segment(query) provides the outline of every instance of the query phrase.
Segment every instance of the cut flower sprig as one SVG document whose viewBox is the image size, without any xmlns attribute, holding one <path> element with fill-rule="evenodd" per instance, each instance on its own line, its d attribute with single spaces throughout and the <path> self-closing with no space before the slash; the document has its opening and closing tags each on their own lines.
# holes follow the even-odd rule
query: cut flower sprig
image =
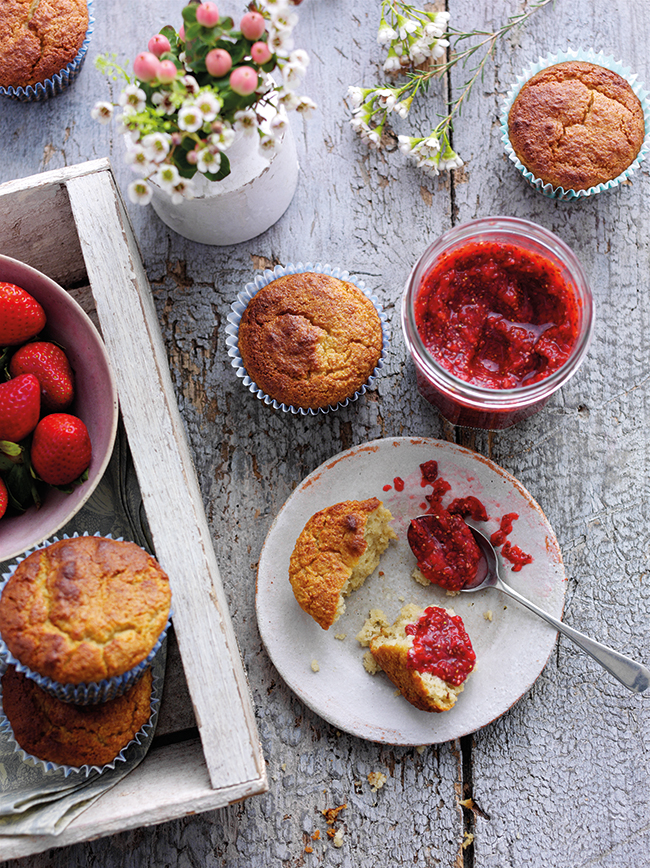
<svg viewBox="0 0 650 868">
<path fill-rule="evenodd" d="M 526 11 L 510 17 L 505 24 L 495 31 L 462 31 L 449 27 L 449 13 L 445 11 L 425 11 L 401 0 L 382 0 L 377 42 L 389 48 L 383 68 L 387 74 L 405 73 L 407 80 L 399 85 L 386 84 L 368 88 L 350 87 L 348 91 L 352 112 L 351 126 L 371 148 L 381 148 L 384 129 L 392 112 L 403 119 L 407 117 L 418 94 L 427 92 L 432 79 L 443 75 L 459 62 L 465 66 L 471 57 L 482 50 L 483 54 L 459 93 L 448 105 L 448 112 L 426 136 L 398 135 L 399 151 L 415 159 L 419 167 L 435 175 L 442 171 L 462 167 L 463 161 L 452 147 L 451 138 L 454 118 L 459 114 L 477 79 L 483 75 L 487 61 L 493 54 L 498 40 L 515 26 L 522 24 L 538 9 L 548 4 L 552 0 L 537 0 Z M 463 48 L 462 44 L 471 39 L 478 39 L 472 45 Z"/>
<path fill-rule="evenodd" d="M 182 10 L 183 25 L 177 30 L 168 25 L 150 39 L 147 51 L 136 55 L 131 76 L 115 56 L 98 58 L 96 66 L 111 78 L 127 81 L 116 104 L 100 100 L 90 114 L 101 123 L 109 123 L 118 109 L 117 121 L 127 143 L 125 160 L 139 177 L 127 189 L 130 200 L 146 206 L 153 196 L 153 184 L 167 192 L 175 203 L 194 197 L 193 177 L 198 173 L 216 183 L 230 174 L 230 162 L 226 153 L 239 133 L 258 138 L 260 152 L 269 157 L 279 148 L 288 123 L 286 111 L 293 110 L 308 116 L 316 107 L 310 98 L 296 94 L 310 60 L 305 50 L 294 49 L 292 32 L 297 22 L 294 0 L 254 0 L 236 28 L 233 19 L 221 17 L 214 2 L 191 3 Z"/>
</svg>

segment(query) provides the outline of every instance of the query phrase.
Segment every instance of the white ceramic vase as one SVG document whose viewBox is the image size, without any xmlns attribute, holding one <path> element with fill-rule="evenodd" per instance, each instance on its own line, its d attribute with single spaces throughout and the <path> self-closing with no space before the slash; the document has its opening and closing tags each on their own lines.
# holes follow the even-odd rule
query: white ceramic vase
<svg viewBox="0 0 650 868">
<path fill-rule="evenodd" d="M 295 143 L 291 128 L 287 125 L 278 150 L 270 156 L 259 154 L 259 135 L 247 136 L 240 132 L 227 152 L 231 168 L 230 174 L 220 182 L 211 182 L 198 173 L 194 176 L 195 198 L 173 205 L 170 195 L 155 187 L 151 204 L 160 219 L 174 231 L 191 240 L 206 244 L 220 246 L 236 244 L 253 238 L 264 232 L 282 216 L 288 207 L 296 190 L 299 169 Z"/>
</svg>

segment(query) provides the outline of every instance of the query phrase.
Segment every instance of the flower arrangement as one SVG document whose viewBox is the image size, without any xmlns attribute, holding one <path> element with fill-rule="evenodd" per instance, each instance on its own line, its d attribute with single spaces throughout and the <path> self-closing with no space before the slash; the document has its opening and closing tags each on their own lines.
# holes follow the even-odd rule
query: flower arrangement
<svg viewBox="0 0 650 868">
<path fill-rule="evenodd" d="M 414 159 L 419 167 L 435 175 L 442 171 L 461 167 L 464 163 L 452 147 L 451 138 L 454 117 L 458 115 L 476 80 L 482 75 L 499 39 L 514 27 L 523 23 L 538 9 L 548 4 L 552 0 L 536 0 L 526 11 L 510 17 L 504 25 L 492 32 L 478 30 L 462 31 L 449 28 L 449 13 L 445 11 L 423 11 L 402 0 L 382 0 L 377 42 L 388 47 L 388 54 L 383 66 L 384 72 L 393 75 L 405 73 L 408 79 L 403 84 L 392 86 L 386 84 L 369 88 L 349 87 L 348 92 L 352 110 L 351 126 L 371 148 L 381 148 L 383 133 L 391 112 L 406 119 L 417 94 L 426 92 L 433 78 L 442 76 L 460 61 L 464 66 L 474 54 L 482 49 L 484 53 L 478 64 L 473 68 L 459 95 L 448 103 L 446 116 L 440 116 L 440 122 L 425 136 L 398 135 L 399 150 Z M 478 37 L 479 41 L 461 50 L 455 50 L 468 40 Z"/>
<path fill-rule="evenodd" d="M 147 205 L 153 196 L 152 182 L 167 192 L 175 203 L 194 197 L 193 177 L 198 172 L 211 181 L 220 181 L 231 172 L 227 152 L 239 130 L 246 136 L 258 136 L 260 151 L 270 157 L 279 146 L 287 124 L 287 111 L 294 110 L 308 117 L 316 106 L 309 97 L 297 95 L 296 90 L 304 75 L 310 59 L 304 50 L 293 48 L 292 32 L 298 20 L 290 0 L 253 0 L 236 28 L 232 18 L 221 17 L 214 2 L 192 2 L 182 10 L 183 23 L 178 31 L 168 25 L 150 39 L 148 49 L 135 57 L 132 76 L 113 57 L 99 57 L 97 67 L 113 78 L 127 81 L 117 103 L 98 101 L 90 114 L 101 123 L 110 123 L 116 108 L 121 110 L 117 120 L 128 142 L 125 160 L 140 177 L 129 185 L 127 192 L 131 202 Z M 259 108 L 272 104 L 275 110 L 261 118 Z M 279 82 L 270 75 L 276 70 Z"/>
</svg>

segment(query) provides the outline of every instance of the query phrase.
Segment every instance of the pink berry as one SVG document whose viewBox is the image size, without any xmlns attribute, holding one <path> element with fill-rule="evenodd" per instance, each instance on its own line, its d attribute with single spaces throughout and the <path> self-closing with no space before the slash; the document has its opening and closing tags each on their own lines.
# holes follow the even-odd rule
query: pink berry
<svg viewBox="0 0 650 868">
<path fill-rule="evenodd" d="M 248 12 L 242 17 L 240 25 L 240 29 L 245 38 L 252 40 L 258 40 L 264 32 L 265 28 L 265 19 L 259 12 Z"/>
<path fill-rule="evenodd" d="M 178 31 L 178 36 L 181 41 L 185 42 L 185 34 L 184 25 L 181 25 L 181 26 Z"/>
<path fill-rule="evenodd" d="M 150 39 L 148 45 L 148 50 L 157 57 L 160 58 L 162 54 L 171 50 L 171 46 L 169 40 L 161 34 L 157 34 Z"/>
<path fill-rule="evenodd" d="M 245 96 L 252 94 L 256 89 L 258 85 L 258 74 L 251 66 L 242 66 L 237 68 L 231 73 L 229 81 L 231 89 L 236 93 L 240 95 Z"/>
<path fill-rule="evenodd" d="M 196 18 L 198 23 L 206 27 L 214 27 L 219 21 L 219 13 L 216 5 L 212 2 L 204 2 L 196 9 Z"/>
<path fill-rule="evenodd" d="M 205 59 L 207 71 L 216 78 L 220 78 L 226 75 L 230 70 L 232 66 L 232 59 L 229 53 L 223 49 L 212 49 L 207 55 Z"/>
<path fill-rule="evenodd" d="M 161 62 L 152 52 L 142 52 L 136 56 L 133 66 L 134 73 L 139 80 L 146 82 L 154 80 L 158 77 Z"/>
<path fill-rule="evenodd" d="M 174 81 L 177 75 L 178 69 L 172 60 L 163 60 L 160 64 L 158 75 L 158 80 L 164 84 L 168 84 Z"/>
<path fill-rule="evenodd" d="M 267 63 L 272 58 L 272 53 L 267 43 L 261 42 L 255 42 L 251 48 L 251 57 L 257 64 L 261 66 Z"/>
</svg>

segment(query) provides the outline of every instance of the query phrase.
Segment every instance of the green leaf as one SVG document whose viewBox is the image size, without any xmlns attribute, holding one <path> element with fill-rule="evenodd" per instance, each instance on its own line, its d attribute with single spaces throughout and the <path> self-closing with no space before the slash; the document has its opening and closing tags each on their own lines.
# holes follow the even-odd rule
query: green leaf
<svg viewBox="0 0 650 868">
<path fill-rule="evenodd" d="M 182 11 L 182 16 L 184 23 L 189 24 L 196 23 L 196 5 L 187 5 Z"/>
<path fill-rule="evenodd" d="M 230 174 L 230 163 L 228 157 L 222 152 L 219 171 L 215 173 L 205 173 L 205 177 L 209 180 L 215 182 L 222 180 Z"/>
<path fill-rule="evenodd" d="M 197 170 L 196 166 L 189 163 L 186 158 L 186 151 L 179 148 L 175 148 L 173 156 L 173 161 L 182 177 L 190 179 L 196 174 Z"/>
<path fill-rule="evenodd" d="M 14 465 L 5 477 L 5 481 L 9 497 L 9 501 L 13 508 L 20 512 L 24 512 L 28 508 L 34 503 L 40 506 L 40 498 L 37 493 L 38 500 L 34 501 L 33 482 L 27 469 L 24 465 Z"/>
</svg>

